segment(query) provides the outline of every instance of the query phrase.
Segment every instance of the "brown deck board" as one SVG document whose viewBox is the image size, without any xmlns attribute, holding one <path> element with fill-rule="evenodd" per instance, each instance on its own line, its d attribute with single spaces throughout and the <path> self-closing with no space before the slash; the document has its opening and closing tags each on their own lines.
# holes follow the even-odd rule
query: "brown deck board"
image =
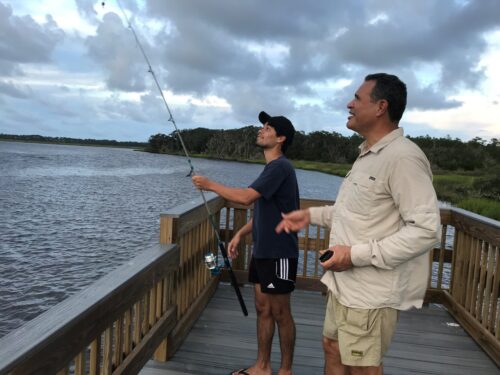
<svg viewBox="0 0 500 375">
<path fill-rule="evenodd" d="M 177 353 L 169 362 L 164 363 L 150 360 L 140 375 L 227 374 L 232 370 L 249 366 L 254 362 L 256 354 L 256 320 L 253 305 L 253 289 L 250 285 L 241 289 L 249 312 L 249 317 L 243 317 L 232 288 L 226 284 L 220 284 L 214 296 Z M 456 322 L 441 305 L 431 305 L 423 309 L 405 312 L 401 314 L 396 334 L 384 361 L 385 375 L 417 374 L 498 375 L 500 370 L 462 328 L 447 324 Z M 294 371 L 295 375 L 323 374 L 323 353 L 321 345 L 321 337 L 325 303 L 325 297 L 319 293 L 298 290 L 292 294 L 292 307 L 297 329 L 297 337 L 294 361 Z M 278 371 L 280 358 L 278 338 L 276 329 L 273 345 L 272 356 L 273 370 Z"/>
</svg>

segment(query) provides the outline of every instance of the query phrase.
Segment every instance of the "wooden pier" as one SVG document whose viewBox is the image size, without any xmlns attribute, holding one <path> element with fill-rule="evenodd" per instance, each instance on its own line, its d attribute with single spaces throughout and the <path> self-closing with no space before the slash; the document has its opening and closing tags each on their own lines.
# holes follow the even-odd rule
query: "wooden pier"
<svg viewBox="0 0 500 375">
<path fill-rule="evenodd" d="M 257 344 L 256 339 L 256 316 L 252 306 L 253 296 L 253 288 L 249 286 L 242 289 L 243 296 L 249 307 L 249 317 L 243 316 L 231 286 L 227 284 L 221 284 L 189 334 L 181 347 L 168 362 L 150 360 L 139 375 L 163 375 L 194 374 L 205 375 L 228 374 L 233 370 L 250 366 L 255 361 Z M 496 365 L 455 321 L 442 305 L 431 304 L 423 309 L 408 311 L 401 314 L 396 334 L 384 362 L 385 374 L 390 375 L 412 374 L 497 375 L 500 371 Z M 292 308 L 297 330 L 296 348 L 293 368 L 296 375 L 322 375 L 324 358 L 321 343 L 322 329 L 325 307 L 325 297 L 322 293 L 299 290 L 292 293 Z M 275 371 L 279 368 L 280 350 L 276 331 L 272 352 L 272 366 Z"/>
<path fill-rule="evenodd" d="M 145 374 L 216 374 L 251 365 L 255 358 L 255 316 L 252 303 L 252 287 L 242 288 L 250 313 L 249 317 L 244 318 L 231 288 L 220 281 L 227 281 L 227 275 L 213 278 L 204 265 L 203 255 L 208 251 L 217 253 L 217 243 L 202 201 L 196 200 L 170 210 L 160 218 L 160 244 L 149 249 L 138 249 L 138 256 L 85 289 L 0 339 L 0 374 L 135 374 L 141 371 Z M 451 208 L 441 210 L 443 241 L 428 257 L 434 274 L 429 280 L 426 300 L 429 306 L 418 311 L 403 312 L 396 336 L 385 361 L 386 374 L 499 374 L 500 356 L 500 223 L 463 210 Z M 319 281 L 322 271 L 318 261 L 318 251 L 328 247 L 328 229 L 310 225 L 300 234 L 299 245 L 301 254 L 296 291 L 292 298 L 297 327 L 296 374 L 322 374 L 321 328 L 324 311 L 324 287 Z M 251 216 L 251 208 L 232 204 L 209 194 L 208 204 L 218 224 L 221 238 L 227 242 L 234 231 L 244 225 Z M 247 237 L 240 250 L 240 257 L 232 263 L 239 282 L 247 281 L 247 269 L 252 240 Z M 301 207 L 333 204 L 327 201 L 301 200 Z M 274 346 L 273 361 L 279 360 L 279 350 Z"/>
</svg>

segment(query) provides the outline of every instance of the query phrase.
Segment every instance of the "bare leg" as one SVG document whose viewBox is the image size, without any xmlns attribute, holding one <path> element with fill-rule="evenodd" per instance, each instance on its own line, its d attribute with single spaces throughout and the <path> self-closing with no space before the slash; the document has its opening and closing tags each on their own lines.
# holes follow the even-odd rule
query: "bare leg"
<svg viewBox="0 0 500 375">
<path fill-rule="evenodd" d="M 334 340 L 328 338 L 323 336 L 323 345 L 325 360 L 325 375 L 349 375 L 349 370 L 346 366 L 342 365 L 341 360 L 339 346 L 338 341 Z"/>
<path fill-rule="evenodd" d="M 292 375 L 292 365 L 294 352 L 296 332 L 295 325 L 291 312 L 290 299 L 290 293 L 286 294 L 269 295 L 271 302 L 273 319 L 277 322 L 279 332 L 281 355 L 281 365 L 277 375 Z"/>
<path fill-rule="evenodd" d="M 250 375 L 271 375 L 272 373 L 270 360 L 273 336 L 274 336 L 275 325 L 275 321 L 272 315 L 271 307 L 271 303 L 269 299 L 269 295 L 261 292 L 260 284 L 255 284 L 255 305 L 257 316 L 257 330 L 258 352 L 256 363 L 253 366 L 246 370 Z"/>
<path fill-rule="evenodd" d="M 338 341 L 323 337 L 323 345 L 325 356 L 325 375 L 383 375 L 383 365 L 377 366 L 368 366 L 364 367 L 360 366 L 348 366 L 342 365 Z"/>
</svg>

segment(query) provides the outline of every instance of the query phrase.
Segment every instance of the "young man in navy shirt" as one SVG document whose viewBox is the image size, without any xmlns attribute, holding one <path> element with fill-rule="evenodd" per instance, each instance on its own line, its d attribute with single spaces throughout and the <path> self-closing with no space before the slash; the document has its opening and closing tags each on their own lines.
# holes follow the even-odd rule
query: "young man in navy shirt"
<svg viewBox="0 0 500 375">
<path fill-rule="evenodd" d="M 231 188 L 213 181 L 203 176 L 192 176 L 193 183 L 199 189 L 211 191 L 230 201 L 246 205 L 254 204 L 253 218 L 235 234 L 228 247 L 228 255 L 232 258 L 238 257 L 237 248 L 242 238 L 252 233 L 254 244 L 249 272 L 249 281 L 255 284 L 255 303 L 257 316 L 258 355 L 255 363 L 252 367 L 234 372 L 233 374 L 272 375 L 270 359 L 272 342 L 276 323 L 278 327 L 281 350 L 281 365 L 278 375 L 292 375 L 292 365 L 295 342 L 295 326 L 290 307 L 290 294 L 295 288 L 298 254 L 298 242 L 296 233 L 276 233 L 275 228 L 281 220 L 281 214 L 299 209 L 299 192 L 294 168 L 284 154 L 292 142 L 295 132 L 293 125 L 286 117 L 280 116 L 273 117 L 262 111 L 258 117 L 263 126 L 259 131 L 256 142 L 263 150 L 266 162 L 265 168 L 255 181 L 247 188 Z"/>
</svg>

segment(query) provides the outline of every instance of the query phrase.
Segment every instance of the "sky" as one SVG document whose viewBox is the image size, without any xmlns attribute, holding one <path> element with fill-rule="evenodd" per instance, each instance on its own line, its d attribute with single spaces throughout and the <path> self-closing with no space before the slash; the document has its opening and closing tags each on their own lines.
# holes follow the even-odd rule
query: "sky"
<svg viewBox="0 0 500 375">
<path fill-rule="evenodd" d="M 174 129 L 160 94 L 128 24 L 129 20 L 152 67 L 178 128 L 182 130 L 195 128 L 228 129 L 258 124 L 257 116 L 262 109 L 272 115 L 285 115 L 302 132 L 327 131 L 349 136 L 353 134 L 346 126 L 348 112 L 346 106 L 367 74 L 381 72 L 396 74 L 406 83 L 408 91 L 407 109 L 400 124 L 407 135 L 458 138 L 466 141 L 479 137 L 488 142 L 493 138 L 500 138 L 500 2 L 496 0 L 320 0 L 309 1 L 289 0 L 119 0 L 103 1 L 80 0 L 0 0 L 0 133 L 146 142 L 152 134 L 170 134 Z"/>
</svg>

